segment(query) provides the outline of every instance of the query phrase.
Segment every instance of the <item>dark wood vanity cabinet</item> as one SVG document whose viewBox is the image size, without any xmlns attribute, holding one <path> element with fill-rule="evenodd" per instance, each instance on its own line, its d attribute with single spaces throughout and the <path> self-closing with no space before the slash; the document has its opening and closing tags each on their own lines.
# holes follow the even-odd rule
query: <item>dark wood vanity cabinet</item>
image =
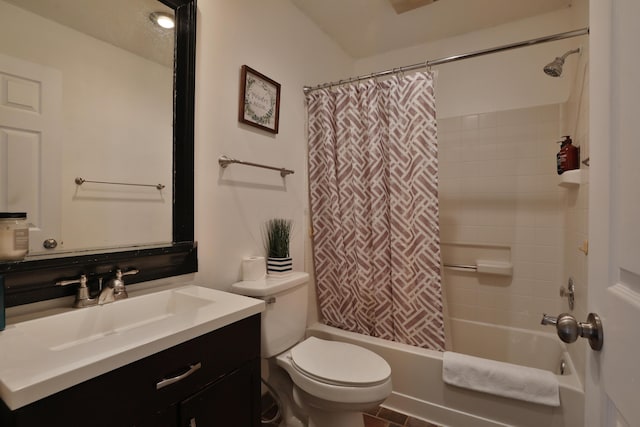
<svg viewBox="0 0 640 427">
<path fill-rule="evenodd" d="M 257 314 L 127 365 L 11 412 L 3 403 L 1 422 L 2 427 L 73 427 L 77 426 L 114 427 L 258 427 L 260 423 L 260 315 Z M 183 378 L 159 389 L 156 384 L 171 378 Z M 184 376 L 191 369 L 192 373 Z"/>
</svg>

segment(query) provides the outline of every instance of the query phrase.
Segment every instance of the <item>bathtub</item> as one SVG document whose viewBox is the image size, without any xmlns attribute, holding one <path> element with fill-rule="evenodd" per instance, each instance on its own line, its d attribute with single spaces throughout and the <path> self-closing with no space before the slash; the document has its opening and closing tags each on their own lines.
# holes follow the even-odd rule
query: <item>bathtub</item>
<svg viewBox="0 0 640 427">
<path fill-rule="evenodd" d="M 387 360 L 392 370 L 393 393 L 382 405 L 389 408 L 438 425 L 456 427 L 521 426 L 526 427 L 575 427 L 583 425 L 584 399 L 583 389 L 565 346 L 555 335 L 551 334 L 451 318 L 450 324 L 452 349 L 456 352 L 548 370 L 557 374 L 560 384 L 560 394 L 561 406 L 556 408 L 482 393 L 443 384 L 442 378 L 442 353 L 344 331 L 317 323 L 306 329 L 309 336 L 353 343 L 372 350 Z M 562 364 L 564 373 L 560 374 Z"/>
</svg>

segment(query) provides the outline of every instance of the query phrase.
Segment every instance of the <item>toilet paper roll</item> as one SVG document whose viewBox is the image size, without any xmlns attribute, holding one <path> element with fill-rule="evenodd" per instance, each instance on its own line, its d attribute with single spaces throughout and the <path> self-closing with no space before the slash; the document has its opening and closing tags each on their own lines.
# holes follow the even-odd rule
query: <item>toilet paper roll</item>
<svg viewBox="0 0 640 427">
<path fill-rule="evenodd" d="M 265 258 L 260 256 L 244 257 L 242 263 L 242 281 L 253 281 L 260 280 L 264 278 L 266 274 L 266 265 Z"/>
</svg>

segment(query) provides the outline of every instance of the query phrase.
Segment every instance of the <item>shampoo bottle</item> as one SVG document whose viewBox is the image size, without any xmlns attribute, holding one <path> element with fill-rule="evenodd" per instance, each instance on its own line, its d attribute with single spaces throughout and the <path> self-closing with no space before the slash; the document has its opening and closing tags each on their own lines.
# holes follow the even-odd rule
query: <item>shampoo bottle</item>
<svg viewBox="0 0 640 427">
<path fill-rule="evenodd" d="M 570 136 L 564 136 L 562 141 L 558 141 L 561 145 L 560 151 L 557 154 L 557 172 L 559 176 L 566 171 L 570 170 L 579 169 L 579 148 L 572 145 L 572 141 Z"/>
</svg>

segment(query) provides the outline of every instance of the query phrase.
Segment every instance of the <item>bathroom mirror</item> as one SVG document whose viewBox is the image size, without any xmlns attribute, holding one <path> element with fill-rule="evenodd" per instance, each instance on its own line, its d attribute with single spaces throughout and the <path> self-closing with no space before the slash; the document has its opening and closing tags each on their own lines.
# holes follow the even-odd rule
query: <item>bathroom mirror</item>
<svg viewBox="0 0 640 427">
<path fill-rule="evenodd" d="M 88 124 L 62 117 L 67 128 L 65 138 L 84 131 L 88 138 L 64 146 L 57 154 L 61 163 L 57 166 L 63 179 L 61 199 L 72 204 L 72 210 L 82 210 L 93 204 L 94 208 L 71 221 L 81 226 L 73 232 L 80 236 L 106 230 L 102 237 L 86 244 L 74 243 L 68 251 L 63 240 L 58 255 L 32 255 L 23 261 L 0 263 L 0 273 L 5 279 L 5 303 L 9 306 L 72 294 L 74 290 L 55 286 L 55 281 L 84 274 L 94 278 L 108 274 L 116 268 L 137 268 L 141 272 L 127 281 L 133 283 L 197 271 L 197 254 L 194 241 L 193 196 L 193 131 L 196 0 L 126 0 L 94 1 L 90 4 L 98 8 L 98 14 L 122 19 L 134 2 L 142 10 L 166 12 L 175 16 L 175 28 L 164 35 L 161 39 L 170 39 L 169 56 L 160 54 L 158 59 L 150 55 L 140 59 L 129 53 L 114 53 L 116 59 L 102 63 L 101 67 L 73 75 L 73 83 L 91 94 L 101 76 L 106 80 L 124 71 L 139 68 L 147 70 L 130 79 L 134 83 L 126 87 L 104 83 L 113 94 L 90 102 L 72 117 L 86 116 L 95 120 Z M 120 105 L 105 105 L 117 112 L 121 121 L 114 125 L 102 120 L 107 115 L 98 110 L 100 104 L 114 103 L 113 98 L 120 95 L 123 100 L 139 86 L 148 86 L 155 79 L 169 83 L 159 93 L 147 92 L 146 99 L 132 98 L 130 102 L 122 101 Z M 114 22 L 107 32 L 113 34 L 136 33 L 134 25 L 147 26 L 151 21 L 148 13 L 136 12 L 134 22 Z M 10 97 L 20 103 L 30 100 L 29 86 L 10 82 Z M 16 4 L 52 5 L 46 0 L 0 0 L 0 8 L 16 8 Z M 82 22 L 89 2 L 82 2 L 81 8 L 76 1 L 74 8 L 65 13 Z M 138 229 L 151 223 L 159 229 L 159 237 L 143 238 L 138 235 Z M 91 137 L 101 138 L 107 135 L 117 142 L 110 147 L 91 145 Z M 148 105 L 162 102 L 163 115 L 146 117 L 150 109 Z M 104 51 L 90 48 L 83 53 L 94 56 L 95 61 L 103 61 Z M 158 40 L 146 44 L 154 54 L 161 52 L 162 43 Z M 24 45 L 33 44 L 33 36 L 27 29 L 24 33 Z M 50 162 L 42 157 L 43 176 L 48 176 Z M 108 237 L 118 234 L 130 240 L 109 241 Z M 161 219 L 149 219 L 157 211 L 165 211 Z M 69 58 L 65 67 L 78 64 L 80 60 Z M 75 176 L 81 176 L 87 183 L 76 184 Z M 114 182 L 118 184 L 89 183 L 92 180 Z M 154 184 L 150 187 L 124 186 L 132 184 Z M 70 40 L 63 47 L 70 50 L 75 42 Z M 44 111 L 48 104 L 35 102 Z M 57 77 L 65 86 L 65 74 Z M 45 45 L 45 68 L 49 68 Z M 128 112 L 122 105 L 128 103 L 131 108 Z M 164 185 L 163 189 L 155 188 L 156 183 Z M 53 122 L 53 128 L 60 127 L 60 123 Z M 0 51 L 0 59 L 8 53 Z M 142 68 L 150 62 L 152 68 Z M 69 109 L 62 108 L 63 113 L 68 114 Z M 136 118 L 127 122 L 128 116 Z"/>
<path fill-rule="evenodd" d="M 174 29 L 160 26 L 155 17 L 173 18 L 173 9 L 156 0 L 111 0 L 106 7 L 104 0 L 84 0 L 80 9 L 76 0 L 0 0 L 0 93 L 0 167 L 5 171 L 0 176 L 0 211 L 26 212 L 30 226 L 29 256 L 57 256 L 89 250 L 171 243 L 172 160 Z"/>
</svg>

